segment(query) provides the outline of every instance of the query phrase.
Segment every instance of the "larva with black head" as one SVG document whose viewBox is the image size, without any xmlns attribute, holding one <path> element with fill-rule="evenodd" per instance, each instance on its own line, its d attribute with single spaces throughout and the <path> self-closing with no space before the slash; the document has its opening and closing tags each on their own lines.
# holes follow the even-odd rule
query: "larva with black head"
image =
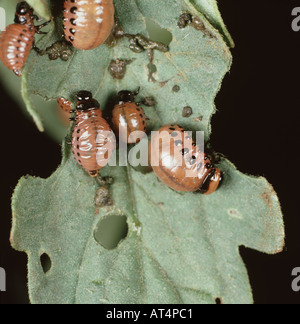
<svg viewBox="0 0 300 324">
<path fill-rule="evenodd" d="M 91 50 L 103 44 L 111 33 L 114 26 L 114 11 L 113 0 L 65 0 L 64 5 L 64 17 L 63 24 L 65 41 L 71 42 L 76 49 L 83 50 Z"/>
<path fill-rule="evenodd" d="M 209 195 L 217 190 L 221 182 L 223 175 L 221 171 L 213 165 L 211 161 L 205 153 L 200 150 L 200 149 L 189 135 L 185 137 L 186 134 L 181 126 L 177 125 L 166 125 L 159 129 L 152 137 L 149 146 L 150 161 L 153 162 L 152 168 L 160 180 L 168 186 L 176 191 L 191 192 L 199 191 L 204 194 Z M 172 161 L 169 165 L 162 161 Z"/>
<path fill-rule="evenodd" d="M 72 147 L 74 156 L 77 163 L 85 169 L 91 177 L 97 177 L 98 171 L 108 163 L 111 157 L 115 147 L 115 137 L 108 123 L 102 116 L 102 112 L 100 109 L 100 104 L 93 98 L 91 93 L 87 91 L 81 91 L 77 94 L 76 121 L 72 138 Z"/>
<path fill-rule="evenodd" d="M 14 72 L 18 76 L 22 76 L 22 70 L 26 62 L 30 52 L 32 48 L 38 51 L 40 50 L 34 46 L 35 42 L 34 38 L 36 33 L 43 33 L 39 30 L 44 27 L 50 23 L 50 21 L 48 21 L 43 24 L 39 26 L 34 26 L 34 20 L 39 19 L 34 13 L 32 8 L 25 2 L 21 2 L 17 5 L 15 17 L 14 24 L 7 26 L 6 30 L 1 33 L 0 38 L 0 59 L 6 67 Z"/>
<path fill-rule="evenodd" d="M 142 132 L 146 132 L 147 125 L 146 118 L 144 111 L 135 101 L 135 98 L 140 91 L 134 93 L 130 91 L 126 90 L 119 92 L 117 102 L 112 112 L 112 118 L 113 128 L 118 137 L 129 144 L 139 143 L 140 139 L 137 135 L 136 131 Z"/>
</svg>

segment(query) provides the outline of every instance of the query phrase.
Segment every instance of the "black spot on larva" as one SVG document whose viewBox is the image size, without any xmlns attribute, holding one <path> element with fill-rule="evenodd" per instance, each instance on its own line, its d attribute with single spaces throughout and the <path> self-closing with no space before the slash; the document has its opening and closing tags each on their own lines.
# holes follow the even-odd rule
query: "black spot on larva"
<svg viewBox="0 0 300 324">
<path fill-rule="evenodd" d="M 182 155 L 185 155 L 189 153 L 189 149 L 188 148 L 184 148 L 183 150 L 182 148 Z"/>
<path fill-rule="evenodd" d="M 189 162 L 190 162 L 191 165 L 194 165 L 196 162 L 196 157 L 194 156 L 192 156 Z"/>
<path fill-rule="evenodd" d="M 80 148 L 78 144 L 77 147 L 78 150 Z"/>
<path fill-rule="evenodd" d="M 77 153 L 77 156 L 80 157 L 80 153 Z"/>
<path fill-rule="evenodd" d="M 171 132 L 171 137 L 177 137 L 178 133 L 177 132 L 173 132 L 172 134 Z"/>
<path fill-rule="evenodd" d="M 175 131 L 175 128 L 173 127 L 168 128 L 173 131 Z"/>
<path fill-rule="evenodd" d="M 76 20 L 73 18 L 70 20 L 71 24 L 75 26 L 76 24 Z"/>
<path fill-rule="evenodd" d="M 143 125 L 145 125 L 145 120 L 142 121 Z"/>
<path fill-rule="evenodd" d="M 182 146 L 182 144 L 183 144 L 181 140 L 177 140 L 176 142 L 175 140 L 175 145 L 178 146 Z"/>
<path fill-rule="evenodd" d="M 78 128 L 77 133 L 80 133 L 80 129 L 79 130 Z"/>
<path fill-rule="evenodd" d="M 144 118 L 143 114 L 138 115 L 142 118 Z"/>
<path fill-rule="evenodd" d="M 71 32 L 74 36 L 75 35 L 76 31 L 74 28 L 70 28 L 70 34 Z"/>
<path fill-rule="evenodd" d="M 211 169 L 212 167 L 213 166 L 209 163 L 208 163 L 204 166 L 208 169 Z"/>
<path fill-rule="evenodd" d="M 140 112 L 142 110 L 140 108 L 136 108 L 136 110 Z"/>
<path fill-rule="evenodd" d="M 72 7 L 70 11 L 72 14 L 76 14 L 77 10 L 77 7 Z"/>
<path fill-rule="evenodd" d="M 70 35 L 69 39 L 72 43 L 74 40 L 75 39 L 71 36 Z"/>
</svg>

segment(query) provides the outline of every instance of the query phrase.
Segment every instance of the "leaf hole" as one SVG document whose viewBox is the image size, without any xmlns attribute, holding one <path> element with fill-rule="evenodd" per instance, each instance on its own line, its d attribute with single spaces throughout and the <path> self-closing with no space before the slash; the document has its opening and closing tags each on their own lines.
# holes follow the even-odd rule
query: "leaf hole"
<svg viewBox="0 0 300 324">
<path fill-rule="evenodd" d="M 52 262 L 48 254 L 45 253 L 41 255 L 40 260 L 42 268 L 44 273 L 46 274 L 51 270 L 52 266 Z"/>
<path fill-rule="evenodd" d="M 146 21 L 146 28 L 149 35 L 149 37 L 152 41 L 159 42 L 160 42 L 168 46 L 172 42 L 173 36 L 171 32 L 170 32 L 166 29 L 162 28 L 156 23 L 152 20 L 147 18 Z"/>
<path fill-rule="evenodd" d="M 128 230 L 127 217 L 125 216 L 120 216 L 112 215 L 105 218 L 99 221 L 94 232 L 94 238 L 96 241 L 98 243 L 106 249 L 108 250 L 112 250 L 116 248 L 122 240 L 126 238 L 128 234 Z"/>
</svg>

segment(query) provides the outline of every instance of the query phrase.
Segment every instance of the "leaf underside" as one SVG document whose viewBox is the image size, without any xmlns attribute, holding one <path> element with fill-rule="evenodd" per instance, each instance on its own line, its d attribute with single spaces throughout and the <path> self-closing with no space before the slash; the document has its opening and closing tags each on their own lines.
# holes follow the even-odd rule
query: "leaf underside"
<svg viewBox="0 0 300 324">
<path fill-rule="evenodd" d="M 27 0 L 26 2 L 35 10 L 38 15 L 48 20 L 51 19 L 52 14 L 51 16 L 50 2 L 52 1 L 48 0 Z"/>
<path fill-rule="evenodd" d="M 75 162 L 68 144 L 63 144 L 63 165 L 47 180 L 25 176 L 20 180 L 13 197 L 13 226 L 11 240 L 13 247 L 28 254 L 29 290 L 31 303 L 214 303 L 217 297 L 224 303 L 252 303 L 252 295 L 245 267 L 239 254 L 239 246 L 244 246 L 268 253 L 280 253 L 284 244 L 284 232 L 280 205 L 272 186 L 263 178 L 256 178 L 241 174 L 231 163 L 223 159 L 219 165 L 226 175 L 221 188 L 211 196 L 203 196 L 197 193 L 181 193 L 173 191 L 160 182 L 153 172 L 144 173 L 131 167 L 106 167 L 102 173 L 115 179 L 109 188 L 114 205 L 95 210 L 94 199 L 98 185 Z M 27 98 L 38 95 L 46 99 L 54 99 L 61 96 L 72 100 L 75 92 L 84 89 L 91 90 L 107 115 L 111 109 L 111 100 L 119 90 L 142 88 L 139 98 L 154 97 L 157 103 L 154 107 L 144 107 L 146 115 L 150 118 L 149 131 L 157 129 L 164 124 L 178 123 L 190 130 L 203 130 L 208 140 L 210 133 L 210 118 L 215 111 L 214 100 L 222 81 L 231 64 L 231 55 L 222 35 L 227 29 L 217 28 L 209 18 L 219 19 L 219 12 L 198 12 L 196 8 L 205 10 L 207 1 L 153 0 L 115 1 L 116 16 L 126 33 L 148 35 L 146 24 L 148 19 L 171 32 L 173 38 L 168 53 L 154 52 L 154 63 L 158 71 L 154 74 L 156 82 L 149 81 L 147 52 L 133 53 L 129 48 L 128 39 L 122 39 L 113 49 L 104 45 L 92 51 L 75 51 L 69 62 L 55 61 L 32 53 L 25 67 Z M 126 216 L 129 229 L 127 237 L 113 250 L 107 250 L 95 240 L 94 233 L 100 220 L 110 216 Z M 128 66 L 125 78 L 120 81 L 113 79 L 107 70 L 112 59 L 136 59 Z M 190 26 L 182 30 L 177 27 L 178 18 L 185 10 L 202 19 L 205 28 L 202 32 Z M 59 38 L 54 30 L 39 42 L 40 47 L 47 46 Z M 51 270 L 45 274 L 39 258 L 45 253 L 51 258 Z M 193 115 L 189 118 L 182 117 L 182 109 L 187 106 L 193 107 Z M 179 92 L 172 91 L 176 84 L 181 88 Z M 218 26 L 223 26 L 223 22 L 219 21 Z"/>
</svg>

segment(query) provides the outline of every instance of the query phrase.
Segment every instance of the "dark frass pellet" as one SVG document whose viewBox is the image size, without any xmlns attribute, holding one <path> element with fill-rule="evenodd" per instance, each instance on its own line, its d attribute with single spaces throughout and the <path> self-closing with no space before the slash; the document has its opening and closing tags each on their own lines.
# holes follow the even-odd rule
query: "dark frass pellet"
<svg viewBox="0 0 300 324">
<path fill-rule="evenodd" d="M 182 114 L 182 116 L 186 118 L 190 117 L 193 113 L 193 111 L 191 107 L 189 106 L 185 106 L 187 107 L 184 107 Z"/>
</svg>

